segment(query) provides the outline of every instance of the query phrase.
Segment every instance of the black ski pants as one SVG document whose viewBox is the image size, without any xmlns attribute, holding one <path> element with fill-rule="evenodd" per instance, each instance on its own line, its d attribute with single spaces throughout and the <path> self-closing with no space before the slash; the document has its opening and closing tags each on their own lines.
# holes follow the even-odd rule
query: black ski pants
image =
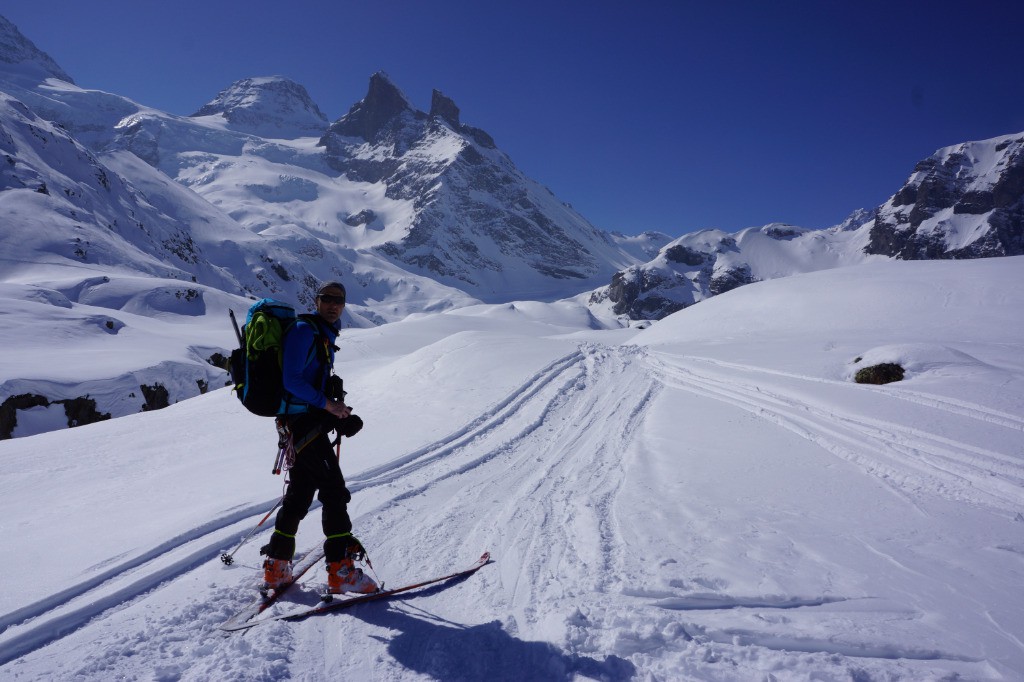
<svg viewBox="0 0 1024 682">
<path fill-rule="evenodd" d="M 324 548 L 326 560 L 330 562 L 341 560 L 352 543 L 351 535 L 352 525 L 347 509 L 351 496 L 341 472 L 339 461 L 318 415 L 308 413 L 288 418 L 294 444 L 298 448 L 312 433 L 317 432 L 296 455 L 295 462 L 288 474 L 289 481 L 281 507 L 276 518 L 275 531 L 264 553 L 273 558 L 291 560 L 295 552 L 295 537 L 300 523 L 309 511 L 315 492 L 322 505 L 322 525 L 325 538 Z"/>
</svg>

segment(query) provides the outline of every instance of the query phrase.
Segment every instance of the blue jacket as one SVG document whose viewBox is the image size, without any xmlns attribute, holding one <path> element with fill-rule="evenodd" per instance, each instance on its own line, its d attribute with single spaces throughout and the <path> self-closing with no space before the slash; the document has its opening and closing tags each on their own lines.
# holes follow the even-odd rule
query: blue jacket
<svg viewBox="0 0 1024 682">
<path fill-rule="evenodd" d="M 283 341 L 282 370 L 284 387 L 290 397 L 283 402 L 278 414 L 295 414 L 308 412 L 310 407 L 323 409 L 327 403 L 324 391 L 327 377 L 333 367 L 335 347 L 334 343 L 340 330 L 340 321 L 333 326 L 317 316 L 317 329 L 309 322 L 301 318 L 288 330 Z M 321 344 L 326 347 L 327 368 L 320 359 L 326 354 L 316 346 Z"/>
</svg>

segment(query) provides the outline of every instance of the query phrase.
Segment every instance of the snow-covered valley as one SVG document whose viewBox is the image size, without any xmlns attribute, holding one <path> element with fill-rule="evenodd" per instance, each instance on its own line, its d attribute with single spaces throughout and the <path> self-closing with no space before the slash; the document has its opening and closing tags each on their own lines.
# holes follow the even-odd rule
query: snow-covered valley
<svg viewBox="0 0 1024 682">
<path fill-rule="evenodd" d="M 488 549 L 496 561 L 465 581 L 294 623 L 275 622 L 228 636 L 215 627 L 254 598 L 263 529 L 241 548 L 230 568 L 217 560 L 255 526 L 280 496 L 281 479 L 270 474 L 276 440 L 271 422 L 247 414 L 224 389 L 161 410 L 0 443 L 2 518 L 11 562 L 1 597 L 0 676 L 5 679 L 738 680 L 1012 680 L 1024 675 L 1024 382 L 1021 257 L 952 262 L 878 262 L 753 284 L 676 313 L 647 329 L 594 329 L 583 305 L 527 303 L 473 306 L 368 329 L 345 329 L 338 369 L 367 428 L 342 444 L 342 465 L 354 495 L 353 518 L 381 579 L 396 584 L 468 563 Z M 852 383 L 856 367 L 887 360 L 906 367 L 906 380 L 880 387 Z M 315 601 L 320 568 L 275 609 Z M 300 548 L 320 543 L 316 508 L 300 529 Z"/>
</svg>

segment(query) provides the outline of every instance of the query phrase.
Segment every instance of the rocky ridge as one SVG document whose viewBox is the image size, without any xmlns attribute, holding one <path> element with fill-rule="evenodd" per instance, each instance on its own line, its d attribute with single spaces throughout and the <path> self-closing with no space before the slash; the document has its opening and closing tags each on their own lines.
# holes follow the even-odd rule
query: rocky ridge
<svg viewBox="0 0 1024 682">
<path fill-rule="evenodd" d="M 659 319 L 699 301 L 755 281 L 858 262 L 875 256 L 908 260 L 981 258 L 1024 254 L 1024 133 L 945 147 L 918 164 L 902 188 L 875 210 L 858 209 L 840 225 L 821 231 L 776 224 L 729 234 L 711 230 L 687 235 L 665 246 L 652 260 L 616 272 L 609 285 L 597 289 L 590 297 L 591 304 L 609 306 L 613 313 L 635 319 Z"/>
<path fill-rule="evenodd" d="M 869 226 L 870 239 L 865 252 L 909 260 L 932 259 L 955 259 L 1018 255 L 1024 253 L 1024 133 L 946 147 L 918 163 L 905 185 L 877 210 L 875 218 Z"/>
</svg>

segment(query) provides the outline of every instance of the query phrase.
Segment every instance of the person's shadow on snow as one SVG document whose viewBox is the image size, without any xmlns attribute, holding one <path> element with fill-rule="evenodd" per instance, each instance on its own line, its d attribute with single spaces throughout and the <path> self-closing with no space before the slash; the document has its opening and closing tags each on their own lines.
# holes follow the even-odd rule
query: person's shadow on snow
<svg viewBox="0 0 1024 682">
<path fill-rule="evenodd" d="M 631 662 L 614 655 L 608 656 L 602 661 L 585 656 L 567 654 L 548 642 L 524 641 L 505 632 L 499 621 L 472 626 L 464 626 L 435 618 L 424 612 L 423 616 L 413 615 L 397 607 L 401 602 L 392 602 L 383 609 L 384 603 L 351 608 L 349 615 L 371 624 L 398 632 L 393 636 L 376 638 L 388 644 L 388 651 L 396 662 L 408 669 L 443 682 L 512 680 L 551 681 L 572 680 L 577 674 L 592 679 L 622 682 L 633 677 L 637 669 Z M 417 595 L 423 596 L 445 589 L 441 586 Z"/>
</svg>

